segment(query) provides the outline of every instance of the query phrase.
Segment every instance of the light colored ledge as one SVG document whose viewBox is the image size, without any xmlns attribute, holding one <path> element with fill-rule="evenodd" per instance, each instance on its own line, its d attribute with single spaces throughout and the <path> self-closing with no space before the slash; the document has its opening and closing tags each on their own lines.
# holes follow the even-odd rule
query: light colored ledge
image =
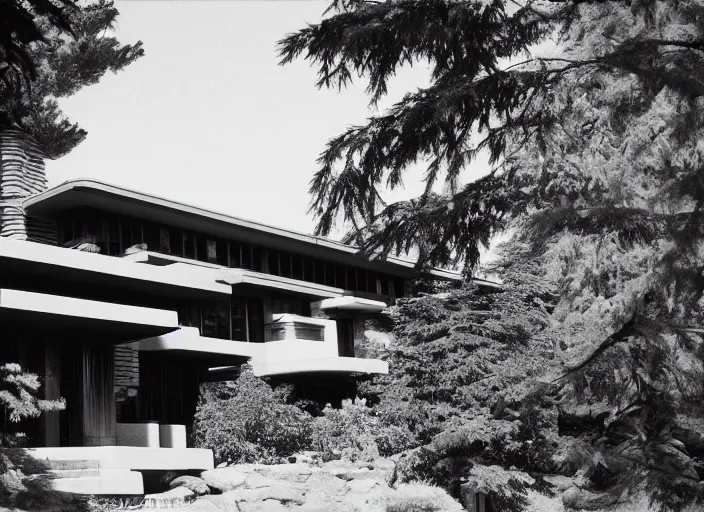
<svg viewBox="0 0 704 512">
<path fill-rule="evenodd" d="M 345 297 L 332 298 L 321 301 L 320 308 L 324 310 L 335 309 L 373 313 L 380 312 L 387 308 L 387 306 L 385 302 L 350 296 L 343 296 Z"/>
<path fill-rule="evenodd" d="M 254 286 L 287 291 L 289 292 L 302 294 L 318 298 L 331 298 L 344 296 L 344 289 L 321 285 L 257 272 L 243 269 L 231 269 L 229 270 L 224 270 L 219 274 L 218 282 L 226 283 L 232 286 L 243 285 L 250 285 Z"/>
<path fill-rule="evenodd" d="M 159 336 L 148 338 L 129 344 L 129 347 L 139 351 L 178 352 L 185 352 L 207 356 L 220 360 L 231 358 L 237 359 L 254 357 L 260 349 L 262 344 L 201 337 L 197 328 L 193 327 L 182 327 L 176 331 Z"/>
<path fill-rule="evenodd" d="M 212 451 L 208 449 L 182 448 L 164 448 L 113 446 L 99 446 L 97 447 L 51 447 L 27 449 L 25 453 L 39 460 L 83 460 L 98 461 L 100 469 L 160 470 L 202 470 L 213 469 L 214 465 Z"/>
<path fill-rule="evenodd" d="M 375 359 L 367 359 L 348 357 L 332 357 L 328 358 L 319 358 L 269 362 L 255 361 L 253 365 L 253 374 L 262 377 L 269 376 L 306 373 L 306 374 L 317 373 L 352 374 L 356 373 L 365 374 L 388 374 L 389 367 L 387 362 Z"/>
<path fill-rule="evenodd" d="M 128 324 L 152 326 L 177 329 L 178 325 L 177 313 L 173 311 L 117 304 L 17 290 L 5 289 L 0 289 L 0 309 L 23 311 L 85 319 L 91 319 Z"/>
<path fill-rule="evenodd" d="M 186 265 L 170 265 L 161 267 L 138 264 L 128 259 L 114 257 L 26 241 L 0 238 L 0 266 L 3 259 L 16 260 L 55 267 L 58 275 L 63 267 L 87 273 L 94 273 L 145 282 L 231 295 L 231 288 L 226 284 L 217 282 L 212 272 L 194 272 L 194 267 Z"/>
</svg>

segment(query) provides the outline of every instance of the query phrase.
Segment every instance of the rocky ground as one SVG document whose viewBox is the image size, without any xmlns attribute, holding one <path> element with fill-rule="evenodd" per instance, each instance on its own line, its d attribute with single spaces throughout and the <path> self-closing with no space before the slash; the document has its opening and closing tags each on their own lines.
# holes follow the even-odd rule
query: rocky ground
<svg viewBox="0 0 704 512">
<path fill-rule="evenodd" d="M 438 511 L 459 512 L 465 509 L 443 490 L 436 487 L 419 484 L 401 485 L 394 489 L 388 485 L 394 473 L 394 462 L 382 458 L 371 464 L 334 461 L 322 464 L 303 459 L 294 463 L 277 465 L 260 465 L 252 464 L 223 467 L 203 472 L 200 477 L 190 476 L 167 475 L 164 480 L 172 490 L 160 494 L 147 496 L 144 505 L 164 507 L 172 506 L 187 512 L 235 511 L 240 512 L 272 512 L 294 510 L 301 512 L 388 512 L 422 510 L 428 512 Z"/>
</svg>

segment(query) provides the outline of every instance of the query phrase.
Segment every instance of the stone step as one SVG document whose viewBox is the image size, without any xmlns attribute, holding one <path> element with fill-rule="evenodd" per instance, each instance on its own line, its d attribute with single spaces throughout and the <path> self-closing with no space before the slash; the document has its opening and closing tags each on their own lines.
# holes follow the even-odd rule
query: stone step
<svg viewBox="0 0 704 512">
<path fill-rule="evenodd" d="M 57 491 L 77 494 L 96 495 L 140 495 L 144 493 L 143 479 L 141 473 L 124 469 L 100 469 L 98 476 L 85 476 L 51 479 L 51 487 Z"/>
<path fill-rule="evenodd" d="M 99 461 L 95 460 L 65 460 L 45 459 L 40 462 L 45 465 L 50 470 L 74 470 L 95 469 L 99 469 Z"/>
<path fill-rule="evenodd" d="M 87 477 L 91 477 L 100 476 L 102 470 L 94 468 L 88 469 L 63 469 L 59 470 L 53 469 L 47 471 L 45 475 L 48 479 L 71 478 Z"/>
</svg>

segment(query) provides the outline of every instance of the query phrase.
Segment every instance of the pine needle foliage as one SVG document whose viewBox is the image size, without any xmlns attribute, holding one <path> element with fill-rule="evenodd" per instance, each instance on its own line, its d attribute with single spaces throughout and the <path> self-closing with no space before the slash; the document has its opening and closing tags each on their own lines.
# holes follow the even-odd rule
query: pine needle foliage
<svg viewBox="0 0 704 512">
<path fill-rule="evenodd" d="M 385 404 L 384 395 L 403 397 L 418 414 L 413 427 L 423 441 L 473 421 L 509 421 L 516 410 L 521 442 L 540 439 L 544 451 L 504 449 L 487 453 L 490 437 L 465 447 L 476 463 L 587 479 L 562 497 L 567 506 L 612 504 L 644 488 L 662 508 L 675 511 L 704 500 L 701 432 L 692 426 L 704 420 L 702 408 L 704 248 L 704 101 L 704 5 L 700 1 L 480 0 L 397 1 L 334 2 L 327 18 L 281 40 L 279 48 L 284 63 L 300 57 L 315 63 L 319 72 L 318 87 L 344 87 L 359 76 L 367 80 L 371 103 L 378 103 L 398 67 L 427 60 L 431 67 L 431 85 L 408 94 L 393 106 L 327 142 L 310 187 L 319 235 L 329 233 L 340 220 L 350 226 L 350 237 L 370 256 L 417 251 L 420 265 L 461 265 L 469 278 L 479 262 L 480 248 L 504 230 L 511 234 L 490 270 L 503 279 L 510 302 L 531 295 L 545 319 L 521 336 L 494 327 L 483 333 L 478 315 L 448 313 L 445 305 L 418 303 L 424 311 L 400 319 L 413 334 L 403 334 L 390 360 L 400 373 L 374 391 Z M 385 204 L 382 191 L 402 185 L 406 169 L 418 162 L 426 162 L 425 193 L 413 200 Z M 476 160 L 479 150 L 489 151 L 492 172 L 463 186 L 460 174 Z M 496 373 L 505 406 L 493 406 L 479 395 L 481 376 Z M 488 308 L 503 327 L 514 325 L 498 302 Z M 514 366 L 506 361 L 507 338 L 526 364 Z M 462 296 L 460 310 L 476 311 L 476 297 Z M 517 439 L 496 423 L 497 439 Z M 538 44 L 555 46 L 552 53 L 536 53 Z M 517 316 L 533 319 L 534 310 L 524 308 Z M 444 180 L 446 193 L 436 194 L 434 185 Z"/>
<path fill-rule="evenodd" d="M 118 72 L 144 55 L 141 41 L 131 45 L 121 44 L 112 34 L 119 13 L 112 1 L 97 0 L 64 13 L 64 19 L 72 31 L 63 31 L 53 23 L 53 19 L 42 16 L 35 16 L 34 23 L 41 36 L 40 40 L 26 48 L 25 52 L 33 67 L 31 80 L 22 82 L 19 87 L 13 88 L 13 94 L 5 97 L 0 105 L 3 125 L 17 125 L 30 134 L 39 142 L 47 158 L 58 158 L 68 153 L 85 139 L 87 132 L 65 117 L 58 106 L 57 99 L 71 96 L 84 87 L 96 84 L 109 71 Z"/>
</svg>

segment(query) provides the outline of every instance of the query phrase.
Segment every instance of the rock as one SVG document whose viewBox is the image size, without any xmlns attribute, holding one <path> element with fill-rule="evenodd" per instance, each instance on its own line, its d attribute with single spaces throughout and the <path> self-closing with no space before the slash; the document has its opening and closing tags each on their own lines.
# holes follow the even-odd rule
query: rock
<svg viewBox="0 0 704 512">
<path fill-rule="evenodd" d="M 267 500 L 260 503 L 255 503 L 245 502 L 238 504 L 239 510 L 242 512 L 282 512 L 290 510 L 280 502 L 276 500 Z"/>
<path fill-rule="evenodd" d="M 174 479 L 168 484 L 171 489 L 178 487 L 184 487 L 192 491 L 199 496 L 210 494 L 210 489 L 204 480 L 195 476 L 183 475 Z"/>
<path fill-rule="evenodd" d="M 267 477 L 291 482 L 304 483 L 308 480 L 314 471 L 320 471 L 316 468 L 312 468 L 305 464 L 296 464 L 273 465 L 267 466 L 263 465 L 256 468 L 257 472 Z"/>
<path fill-rule="evenodd" d="M 277 485 L 272 487 L 263 487 L 259 489 L 239 489 L 223 493 L 220 497 L 225 504 L 234 505 L 239 505 L 240 502 L 248 502 L 252 503 L 261 502 L 268 500 L 275 500 L 285 504 L 290 503 L 296 505 L 302 505 L 305 501 L 305 494 L 301 491 L 285 485 Z"/>
<path fill-rule="evenodd" d="M 253 472 L 246 475 L 246 479 L 243 488 L 248 489 L 255 489 L 265 487 L 270 487 L 281 483 L 281 481 L 267 477 L 257 472 Z"/>
<path fill-rule="evenodd" d="M 329 468 L 330 473 L 346 481 L 365 479 L 369 479 L 384 482 L 387 480 L 387 474 L 381 470 L 365 468 L 344 468 L 341 467 L 337 468 Z"/>
<path fill-rule="evenodd" d="M 259 502 L 269 500 L 275 500 L 285 504 L 290 503 L 300 505 L 305 502 L 304 492 L 286 485 L 275 485 L 277 486 L 255 489 L 248 489 L 229 491 L 228 494 L 232 493 L 234 501 L 238 503 L 241 501 L 252 502 Z"/>
<path fill-rule="evenodd" d="M 296 454 L 289 458 L 289 461 L 293 463 L 304 464 L 312 464 L 321 457 L 319 455 L 317 452 L 310 451 L 306 451 L 299 454 Z"/>
<path fill-rule="evenodd" d="M 222 462 L 216 466 L 216 468 L 220 468 L 227 467 L 228 465 L 228 463 L 226 462 Z"/>
<path fill-rule="evenodd" d="M 355 493 L 364 494 L 372 492 L 376 488 L 381 486 L 380 482 L 374 480 L 368 479 L 361 479 L 359 480 L 353 480 L 348 482 L 347 484 L 350 493 Z"/>
<path fill-rule="evenodd" d="M 183 474 L 177 471 L 167 471 L 160 479 L 160 484 L 165 487 L 169 487 L 170 489 L 170 483 L 175 479 Z"/>
<path fill-rule="evenodd" d="M 247 480 L 247 473 L 239 470 L 237 466 L 232 466 L 230 467 L 222 468 L 204 471 L 201 475 L 201 479 L 210 487 L 224 493 L 238 488 L 243 486 Z"/>
<path fill-rule="evenodd" d="M 607 507 L 613 504 L 617 501 L 617 497 L 607 494 L 596 493 L 573 486 L 563 492 L 562 497 L 563 504 L 566 508 L 570 508 L 580 510 L 599 510 Z"/>
<path fill-rule="evenodd" d="M 178 487 L 162 493 L 145 495 L 143 504 L 143 508 L 174 508 L 181 507 L 195 497 L 195 493 L 189 489 L 182 487 Z"/>
<path fill-rule="evenodd" d="M 574 479 L 566 476 L 558 475 L 547 475 L 543 477 L 546 482 L 555 487 L 558 491 L 562 492 L 566 490 L 570 487 L 574 485 Z"/>
<path fill-rule="evenodd" d="M 21 470 L 17 469 L 9 469 L 0 475 L 0 486 L 4 490 L 10 493 L 15 493 L 27 491 L 27 489 L 23 482 L 25 477 Z"/>
</svg>

